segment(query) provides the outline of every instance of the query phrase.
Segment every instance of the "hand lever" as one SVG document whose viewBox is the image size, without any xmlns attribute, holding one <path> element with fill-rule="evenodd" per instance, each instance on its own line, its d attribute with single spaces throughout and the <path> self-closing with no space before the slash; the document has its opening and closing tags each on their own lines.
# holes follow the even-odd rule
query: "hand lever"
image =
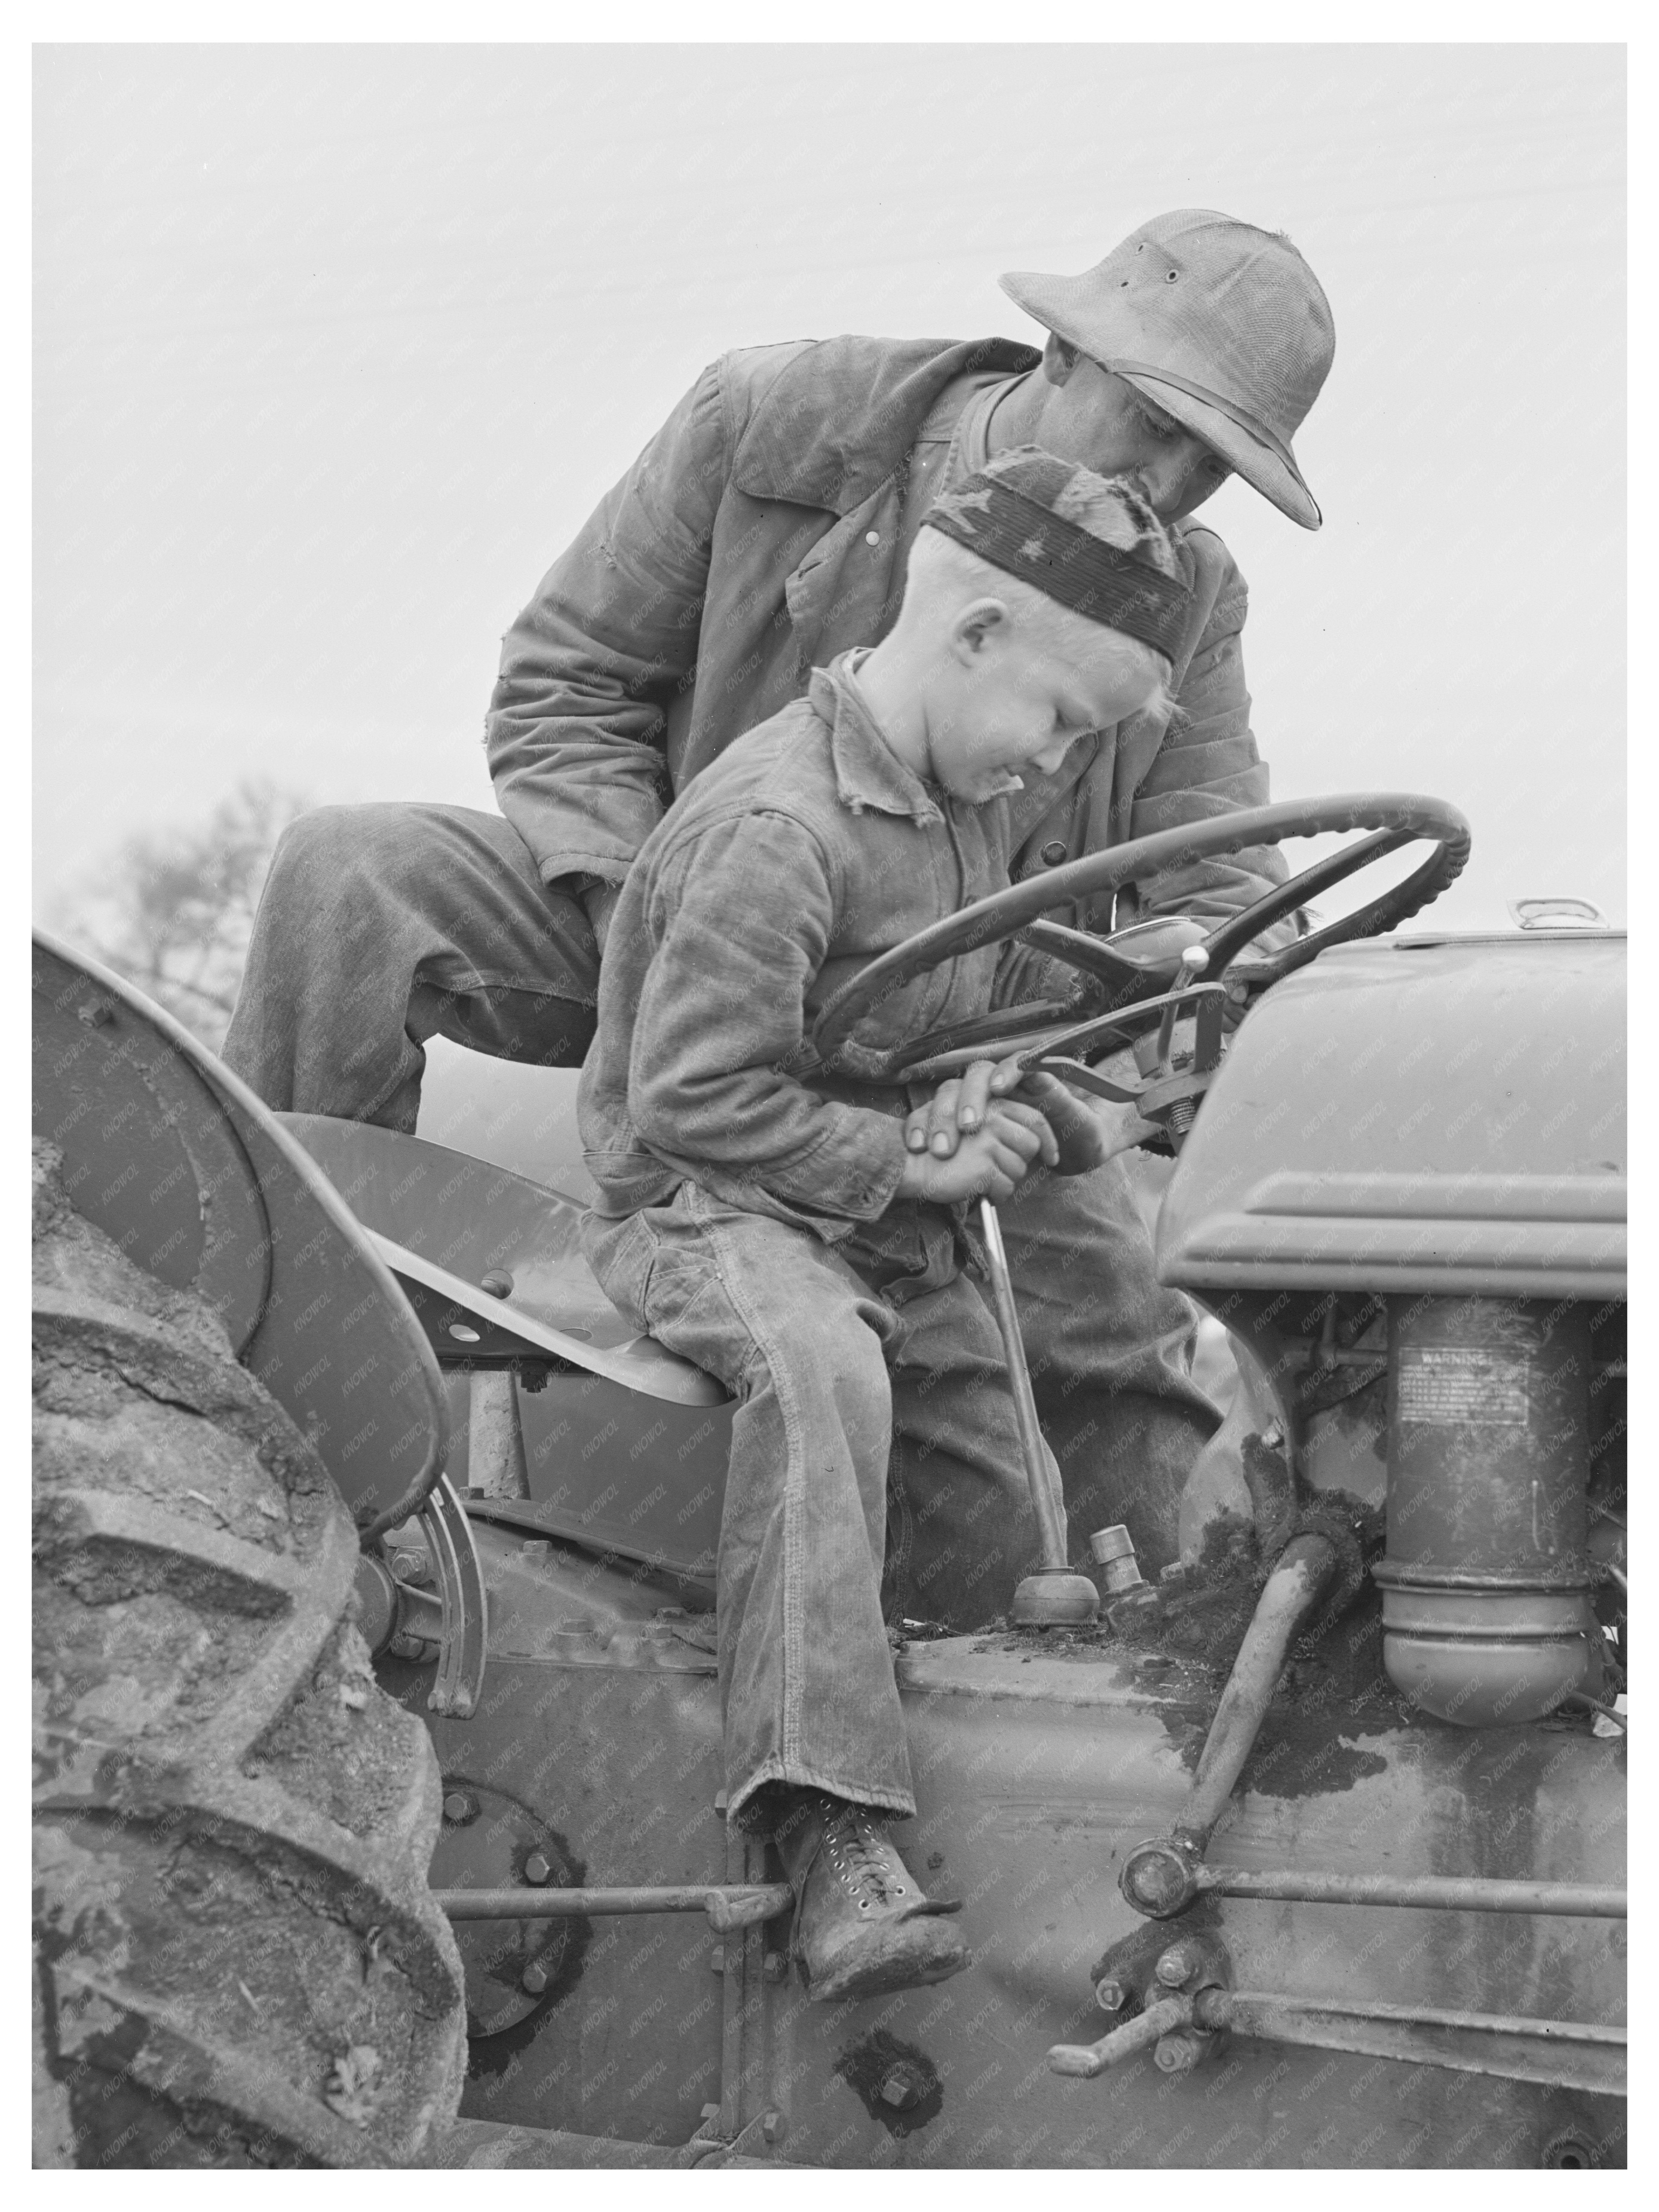
<svg viewBox="0 0 1659 2212">
<path fill-rule="evenodd" d="M 1056 1469 L 1043 1443 L 1021 1334 L 999 1216 L 990 1199 L 981 1199 L 980 1212 L 997 1318 L 1008 1373 L 1028 1486 L 1037 1524 L 1042 1565 L 1020 1582 L 1015 1592 L 1010 1615 L 1015 1626 L 1087 1625 L 1097 1619 L 1099 1601 L 1095 1583 L 1085 1575 L 1073 1571 L 1067 1564 L 1066 1516 Z"/>
<path fill-rule="evenodd" d="M 1174 1030 L 1177 1014 L 1177 1005 L 1174 995 L 1188 988 L 1209 965 L 1209 953 L 1201 945 L 1185 947 L 1180 956 L 1179 970 L 1161 1019 L 1157 1042 L 1157 1066 L 1161 1068 L 1167 1068 L 1172 1047 Z"/>
</svg>

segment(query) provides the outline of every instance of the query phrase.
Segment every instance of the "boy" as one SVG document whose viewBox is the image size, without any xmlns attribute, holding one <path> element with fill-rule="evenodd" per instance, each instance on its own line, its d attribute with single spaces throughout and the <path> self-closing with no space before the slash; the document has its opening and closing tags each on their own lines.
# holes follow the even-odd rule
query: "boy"
<svg viewBox="0 0 1659 2212">
<path fill-rule="evenodd" d="M 981 1121 L 945 1157 L 906 1148 L 906 1087 L 871 1079 L 871 1052 L 1042 989 L 1045 964 L 1012 945 L 963 955 L 884 1000 L 840 1051 L 834 1073 L 797 1073 L 815 1013 L 845 978 L 899 941 L 1008 881 L 1005 794 L 1059 769 L 1074 738 L 1162 703 L 1187 599 L 1167 533 L 1137 489 L 1026 447 L 998 457 L 932 508 L 913 548 L 899 619 L 882 644 L 813 672 L 809 694 L 736 742 L 683 795 L 638 854 L 612 924 L 578 1105 L 587 1163 L 602 1192 L 585 1240 L 598 1279 L 630 1320 L 723 1380 L 738 1398 L 718 1559 L 718 1616 L 729 1817 L 773 1832 L 799 1899 L 794 1950 L 814 1998 L 860 1997 L 947 1977 L 968 1963 L 963 1942 L 917 1887 L 886 1834 L 885 1819 L 915 1814 L 906 1741 L 880 1599 L 884 1564 L 936 1618 L 984 1620 L 1036 1545 L 995 1322 L 963 1265 L 965 1202 L 1008 1197 L 1036 1160 L 1079 1170 L 1100 1158 L 1090 1118 L 1052 1079 L 989 1099 Z M 896 1528 L 887 1542 L 890 1451 Z"/>
</svg>

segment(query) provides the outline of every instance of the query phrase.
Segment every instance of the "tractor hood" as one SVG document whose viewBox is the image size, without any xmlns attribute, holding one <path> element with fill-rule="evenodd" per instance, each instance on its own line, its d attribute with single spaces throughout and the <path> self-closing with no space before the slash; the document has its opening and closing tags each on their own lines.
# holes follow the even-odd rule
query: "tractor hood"
<svg viewBox="0 0 1659 2212">
<path fill-rule="evenodd" d="M 1623 934 L 1577 932 L 1477 937 L 1419 936 L 1334 949 L 1267 993 L 1240 1028 L 1183 1149 L 1158 1219 L 1158 1273 L 1164 1283 L 1198 1291 L 1243 1285 L 1593 1298 L 1624 1297 L 1626 1260 L 1626 941 Z"/>
</svg>

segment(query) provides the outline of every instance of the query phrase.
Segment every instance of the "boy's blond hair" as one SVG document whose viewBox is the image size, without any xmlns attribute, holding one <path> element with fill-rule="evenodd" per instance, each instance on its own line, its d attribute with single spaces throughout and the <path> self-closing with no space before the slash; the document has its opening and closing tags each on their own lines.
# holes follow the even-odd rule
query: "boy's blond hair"
<svg viewBox="0 0 1659 2212">
<path fill-rule="evenodd" d="M 1043 590 L 983 558 L 969 546 L 937 527 L 920 530 L 910 555 L 905 597 L 935 601 L 941 594 L 992 593 L 1006 602 L 1017 617 L 1058 653 L 1076 642 L 1079 626 L 1086 623 L 1097 638 L 1102 625 L 1094 617 L 1077 612 Z M 1137 483 L 1125 477 L 1107 477 L 1077 464 L 1063 483 L 1043 501 L 1053 514 L 1161 577 L 1180 583 L 1180 563 L 1173 540 Z M 1001 482 L 1018 492 L 1038 461 L 1049 477 L 1056 466 L 1051 457 L 1024 447 L 995 457 L 977 471 L 975 483 Z M 1144 711 L 1167 718 L 1174 705 L 1168 688 L 1174 665 L 1167 651 L 1116 630 L 1127 651 L 1145 658 L 1157 685 Z M 941 494 L 926 519 L 948 523 L 969 514 L 975 502 L 973 490 L 964 487 Z"/>
</svg>

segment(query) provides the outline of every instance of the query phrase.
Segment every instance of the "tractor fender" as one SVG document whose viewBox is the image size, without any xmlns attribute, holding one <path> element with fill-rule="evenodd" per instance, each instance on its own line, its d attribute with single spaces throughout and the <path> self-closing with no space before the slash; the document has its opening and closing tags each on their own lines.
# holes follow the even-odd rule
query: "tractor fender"
<svg viewBox="0 0 1659 2212">
<path fill-rule="evenodd" d="M 62 1154 L 64 1187 L 75 1208 L 137 1267 L 170 1288 L 198 1297 L 219 1317 L 236 1356 L 279 1404 L 320 1456 L 366 1542 L 416 1513 L 441 1480 L 450 1437 L 447 1400 L 435 1358 L 392 1273 L 326 1177 L 257 1097 L 169 1015 L 100 963 L 39 931 L 33 940 L 34 1133 Z"/>
</svg>

